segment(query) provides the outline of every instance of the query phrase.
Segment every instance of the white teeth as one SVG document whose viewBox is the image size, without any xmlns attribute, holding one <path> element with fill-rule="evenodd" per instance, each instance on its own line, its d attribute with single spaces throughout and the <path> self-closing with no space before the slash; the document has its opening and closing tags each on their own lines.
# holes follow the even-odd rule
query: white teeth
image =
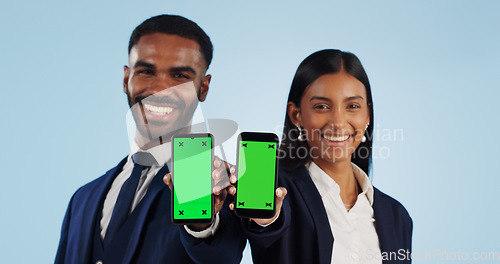
<svg viewBox="0 0 500 264">
<path fill-rule="evenodd" d="M 143 104 L 144 108 L 147 110 L 156 114 L 165 115 L 170 113 L 174 110 L 173 109 L 172 107 L 165 107 L 155 106 L 148 104 Z"/>
<path fill-rule="evenodd" d="M 330 141 L 341 142 L 347 140 L 349 137 L 349 135 L 343 136 L 334 137 L 336 136 L 330 136 L 324 135 L 324 138 Z"/>
</svg>

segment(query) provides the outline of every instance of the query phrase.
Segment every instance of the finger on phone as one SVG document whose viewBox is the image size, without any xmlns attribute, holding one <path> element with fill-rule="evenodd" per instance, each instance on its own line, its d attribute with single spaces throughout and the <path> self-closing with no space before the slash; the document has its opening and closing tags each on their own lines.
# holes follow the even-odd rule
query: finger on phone
<svg viewBox="0 0 500 264">
<path fill-rule="evenodd" d="M 221 191 L 219 195 L 216 195 L 215 200 L 216 204 L 223 204 L 226 198 L 227 194 L 227 192 L 223 191 Z"/>
<path fill-rule="evenodd" d="M 230 176 L 229 174 L 229 179 L 231 183 L 231 184 L 235 184 L 237 180 L 235 173 L 236 171 L 235 166 L 231 166 L 229 170 Z"/>
<path fill-rule="evenodd" d="M 276 189 L 277 203 L 277 208 L 281 208 L 282 203 L 284 199 L 287 194 L 287 189 L 283 187 L 280 187 Z"/>
<path fill-rule="evenodd" d="M 213 194 L 215 195 L 219 195 L 221 193 L 222 189 L 222 188 L 219 187 L 221 186 L 217 186 L 217 185 L 213 187 Z"/>
<path fill-rule="evenodd" d="M 171 191 L 172 188 L 171 173 L 167 173 L 163 178 L 164 183 L 168 186 Z"/>
<path fill-rule="evenodd" d="M 227 173 L 225 169 L 226 168 L 220 167 L 213 170 L 215 171 L 212 172 L 212 176 L 215 181 L 217 182 L 223 179 L 228 177 Z"/>
<path fill-rule="evenodd" d="M 221 159 L 217 156 L 215 156 L 214 161 L 214 166 L 215 168 L 219 168 L 220 167 L 222 163 Z"/>
<path fill-rule="evenodd" d="M 231 185 L 229 188 L 229 192 L 228 190 L 229 194 L 230 194 L 234 196 L 236 193 L 236 188 L 235 187 Z"/>
</svg>

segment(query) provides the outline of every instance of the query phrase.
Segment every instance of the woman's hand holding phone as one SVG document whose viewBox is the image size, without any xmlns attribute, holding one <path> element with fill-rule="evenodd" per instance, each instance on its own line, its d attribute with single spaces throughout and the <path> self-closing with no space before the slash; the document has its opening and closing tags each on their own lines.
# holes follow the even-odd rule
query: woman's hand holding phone
<svg viewBox="0 0 500 264">
<path fill-rule="evenodd" d="M 273 223 L 280 214 L 283 201 L 287 193 L 287 189 L 283 187 L 279 187 L 275 190 L 276 198 L 277 196 L 276 203 L 276 211 L 275 215 L 271 218 L 263 219 L 256 218 L 252 218 L 250 219 L 260 225 L 265 226 L 270 224 Z M 231 185 L 229 188 L 229 194 L 233 195 L 234 196 L 235 195 L 237 190 L 234 186 L 235 183 L 236 185 L 237 178 L 236 178 L 234 166 L 232 166 L 232 170 L 230 170 L 231 173 L 229 178 Z M 229 206 L 231 210 L 234 210 L 234 202 L 235 204 L 234 200 Z"/>
<path fill-rule="evenodd" d="M 235 185 L 237 180 L 235 166 L 228 163 L 215 156 L 214 161 L 212 175 L 214 182 L 213 192 L 215 196 L 214 200 L 214 210 L 216 215 L 221 210 L 228 193 L 234 196 L 236 193 L 236 189 Z M 278 187 L 275 191 L 276 199 L 276 210 L 275 215 L 271 218 L 251 218 L 252 221 L 264 226 L 274 222 L 276 218 L 280 215 L 282 204 L 287 192 L 286 188 L 282 187 Z M 164 183 L 172 190 L 172 180 L 171 173 L 167 173 L 163 179 Z M 191 230 L 199 231 L 204 230 L 211 225 L 189 225 Z M 229 206 L 231 210 L 234 210 L 234 201 Z"/>
</svg>

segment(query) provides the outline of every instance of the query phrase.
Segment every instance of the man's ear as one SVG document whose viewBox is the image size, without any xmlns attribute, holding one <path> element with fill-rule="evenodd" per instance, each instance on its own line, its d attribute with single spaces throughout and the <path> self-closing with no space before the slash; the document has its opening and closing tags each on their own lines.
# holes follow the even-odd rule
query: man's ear
<svg viewBox="0 0 500 264">
<path fill-rule="evenodd" d="M 209 86 L 211 79 L 211 75 L 207 75 L 203 77 L 201 84 L 200 90 L 198 96 L 199 101 L 201 102 L 205 101 L 207 95 L 209 90 Z"/>
<path fill-rule="evenodd" d="M 128 94 L 128 83 L 130 72 L 130 71 L 129 67 L 125 65 L 124 68 L 124 77 L 123 81 L 124 93 Z"/>
<path fill-rule="evenodd" d="M 302 119 L 300 109 L 300 107 L 296 106 L 295 103 L 291 102 L 288 102 L 287 109 L 287 114 L 293 124 L 298 124 L 296 123 L 302 124 Z"/>
</svg>

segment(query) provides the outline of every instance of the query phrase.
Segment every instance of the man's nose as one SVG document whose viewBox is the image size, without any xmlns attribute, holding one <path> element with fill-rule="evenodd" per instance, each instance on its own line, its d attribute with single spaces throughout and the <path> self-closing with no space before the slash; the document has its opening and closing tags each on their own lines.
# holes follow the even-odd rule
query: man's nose
<svg viewBox="0 0 500 264">
<path fill-rule="evenodd" d="M 155 92 L 159 92 L 175 86 L 173 82 L 169 76 L 166 75 L 168 74 L 158 74 L 154 79 L 151 87 Z"/>
</svg>

